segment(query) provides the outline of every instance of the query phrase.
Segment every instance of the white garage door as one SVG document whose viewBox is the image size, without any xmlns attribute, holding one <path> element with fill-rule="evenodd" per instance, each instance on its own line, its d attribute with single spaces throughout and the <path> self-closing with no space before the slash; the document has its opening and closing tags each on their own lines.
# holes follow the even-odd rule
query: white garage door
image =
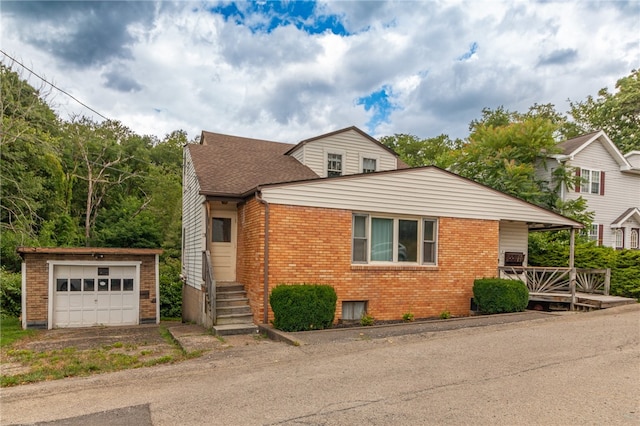
<svg viewBox="0 0 640 426">
<path fill-rule="evenodd" d="M 53 327 L 78 327 L 98 325 L 133 325 L 138 323 L 138 284 L 136 280 L 136 266 L 93 266 L 55 265 L 54 273 Z"/>
</svg>

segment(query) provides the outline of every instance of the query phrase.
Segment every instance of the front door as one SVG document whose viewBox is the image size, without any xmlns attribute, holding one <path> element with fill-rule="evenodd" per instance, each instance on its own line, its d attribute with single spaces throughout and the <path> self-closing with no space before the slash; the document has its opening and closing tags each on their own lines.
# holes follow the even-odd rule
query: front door
<svg viewBox="0 0 640 426">
<path fill-rule="evenodd" d="M 237 214 L 235 210 L 229 211 L 214 210 L 211 220 L 210 228 L 211 254 L 214 277 L 216 281 L 235 281 L 236 277 L 236 244 L 237 222 Z"/>
</svg>

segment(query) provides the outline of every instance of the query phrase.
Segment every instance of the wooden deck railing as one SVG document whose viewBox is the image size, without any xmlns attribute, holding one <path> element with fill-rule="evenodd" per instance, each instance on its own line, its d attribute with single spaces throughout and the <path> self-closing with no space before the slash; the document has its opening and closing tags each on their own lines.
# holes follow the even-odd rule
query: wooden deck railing
<svg viewBox="0 0 640 426">
<path fill-rule="evenodd" d="M 208 299 L 208 305 L 210 309 L 213 325 L 216 325 L 216 281 L 214 277 L 213 267 L 212 267 L 210 251 L 202 251 L 202 267 L 203 279 L 205 282 L 206 292 L 206 296 Z"/>
<path fill-rule="evenodd" d="M 571 308 L 575 303 L 577 292 L 593 294 L 598 294 L 609 295 L 610 285 L 610 269 L 585 269 L 577 268 L 573 269 L 565 267 L 532 267 L 504 266 L 498 268 L 499 276 L 503 278 L 520 280 L 525 283 L 530 293 L 541 294 L 550 293 L 571 295 Z"/>
</svg>

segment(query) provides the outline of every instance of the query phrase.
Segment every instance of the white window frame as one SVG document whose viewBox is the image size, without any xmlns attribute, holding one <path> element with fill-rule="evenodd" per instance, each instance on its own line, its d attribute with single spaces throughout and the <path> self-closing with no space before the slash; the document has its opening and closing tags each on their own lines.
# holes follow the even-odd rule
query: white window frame
<svg viewBox="0 0 640 426">
<path fill-rule="evenodd" d="M 624 228 L 615 228 L 614 231 L 614 241 L 615 247 L 616 249 L 620 249 L 624 248 Z"/>
<path fill-rule="evenodd" d="M 601 171 L 597 170 L 581 168 L 581 183 L 580 192 L 599 195 L 601 190 Z M 594 191 L 594 185 L 597 185 L 597 189 L 598 190 Z"/>
<path fill-rule="evenodd" d="M 636 228 L 632 228 L 630 234 L 630 244 L 629 248 L 632 249 L 639 249 L 640 247 L 640 230 Z"/>
<path fill-rule="evenodd" d="M 380 159 L 379 155 L 373 154 L 360 154 L 359 156 L 359 160 L 360 172 L 363 173 L 368 173 L 375 172 L 379 171 Z M 374 160 L 375 162 L 375 169 L 372 171 L 366 172 L 364 167 L 365 165 L 365 160 Z"/>
<path fill-rule="evenodd" d="M 418 265 L 431 266 L 437 266 L 438 262 L 438 242 L 439 226 L 437 218 L 394 215 L 375 214 L 354 212 L 352 216 L 352 250 L 351 254 L 352 264 L 357 265 L 399 265 L 414 266 Z M 393 252 L 391 261 L 377 261 L 371 260 L 372 236 L 372 219 L 388 219 L 393 220 L 393 231 L 392 242 Z M 416 249 L 416 261 L 399 261 L 399 224 L 401 220 L 406 221 L 417 221 Z M 353 261 L 356 235 L 354 235 L 355 229 L 355 217 L 366 217 L 366 260 Z M 424 241 L 424 226 L 425 222 L 432 222 L 434 225 L 434 239 L 430 241 Z M 425 242 L 433 244 L 434 248 L 433 261 L 425 261 L 424 256 L 424 246 Z"/>
<path fill-rule="evenodd" d="M 593 223 L 588 231 L 587 236 L 590 241 L 594 241 L 598 242 L 599 238 L 599 225 L 594 223 Z"/>
<path fill-rule="evenodd" d="M 329 172 L 334 170 L 329 169 L 329 155 L 339 155 L 341 158 L 341 165 L 340 176 L 344 176 L 346 171 L 346 155 L 345 151 L 332 149 L 328 149 L 324 151 L 324 177 L 330 177 Z"/>
</svg>

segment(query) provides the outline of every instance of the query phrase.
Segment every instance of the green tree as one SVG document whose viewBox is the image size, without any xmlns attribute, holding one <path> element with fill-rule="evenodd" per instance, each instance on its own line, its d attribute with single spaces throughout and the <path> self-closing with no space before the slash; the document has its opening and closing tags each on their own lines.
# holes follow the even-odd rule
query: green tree
<svg viewBox="0 0 640 426">
<path fill-rule="evenodd" d="M 458 139 L 452 140 L 446 135 L 442 134 L 434 138 L 421 139 L 416 136 L 408 134 L 396 134 L 392 136 L 385 136 L 380 138 L 380 142 L 398 154 L 401 160 L 411 167 L 416 167 L 430 165 L 435 165 L 442 168 L 446 168 L 450 165 L 451 157 L 451 152 L 462 145 L 462 141 Z"/>
<path fill-rule="evenodd" d="M 589 96 L 582 102 L 570 102 L 570 114 L 582 133 L 586 133 L 600 129 L 605 131 L 608 136 L 618 147 L 624 153 L 640 149 L 640 70 L 633 70 L 630 74 L 618 80 L 614 88 L 618 90 L 614 93 L 610 93 L 607 88 L 600 89 L 596 98 Z"/>
</svg>

